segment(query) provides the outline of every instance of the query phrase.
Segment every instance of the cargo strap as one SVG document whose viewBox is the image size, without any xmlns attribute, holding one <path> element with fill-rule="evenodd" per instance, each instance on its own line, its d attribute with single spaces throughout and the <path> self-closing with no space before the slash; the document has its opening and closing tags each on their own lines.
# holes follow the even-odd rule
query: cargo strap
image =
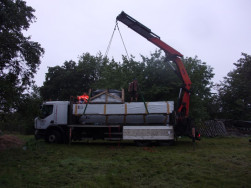
<svg viewBox="0 0 251 188">
<path fill-rule="evenodd" d="M 84 116 L 86 111 L 86 110 L 90 100 L 90 97 L 88 96 L 89 97 L 85 106 L 85 108 L 83 114 Z"/>
<path fill-rule="evenodd" d="M 140 87 L 138 87 L 140 94 L 144 103 L 144 104 L 147 114 L 149 114 L 149 112 L 145 101 L 142 93 L 140 89 Z"/>
</svg>

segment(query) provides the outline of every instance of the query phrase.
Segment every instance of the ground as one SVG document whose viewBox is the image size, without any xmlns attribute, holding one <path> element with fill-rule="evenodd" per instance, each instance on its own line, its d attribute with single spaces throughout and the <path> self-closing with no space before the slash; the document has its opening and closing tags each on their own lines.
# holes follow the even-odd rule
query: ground
<svg viewBox="0 0 251 188">
<path fill-rule="evenodd" d="M 131 142 L 110 142 L 98 141 L 75 143 L 68 145 L 49 144 L 43 141 L 35 141 L 33 136 L 18 136 L 18 138 L 24 141 L 25 145 L 18 148 L 11 148 L 0 151 L 0 187 L 228 187 L 250 187 L 251 183 L 251 144 L 249 141 L 250 137 L 203 138 L 203 140 L 193 145 L 188 138 L 181 138 L 175 146 L 160 146 L 154 145 L 150 147 L 137 147 Z"/>
<path fill-rule="evenodd" d="M 1 151 L 11 148 L 15 148 L 23 146 L 25 142 L 21 139 L 16 136 L 12 135 L 0 135 L 0 151 Z"/>
</svg>

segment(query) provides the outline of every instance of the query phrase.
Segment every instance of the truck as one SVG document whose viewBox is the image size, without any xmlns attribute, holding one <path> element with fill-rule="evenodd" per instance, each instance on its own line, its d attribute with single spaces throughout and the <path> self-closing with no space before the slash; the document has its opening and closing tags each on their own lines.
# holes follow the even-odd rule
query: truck
<svg viewBox="0 0 251 188">
<path fill-rule="evenodd" d="M 35 138 L 43 138 L 50 143 L 70 143 L 76 140 L 93 140 L 97 139 L 110 140 L 133 140 L 138 145 L 147 145 L 155 141 L 162 143 L 173 143 L 178 136 L 187 136 L 191 137 L 193 141 L 200 139 L 200 134 L 196 131 L 191 119 L 189 116 L 189 112 L 191 81 L 182 62 L 182 54 L 161 40 L 159 36 L 154 33 L 148 28 L 124 12 L 123 11 L 117 16 L 116 20 L 121 22 L 140 35 L 164 51 L 166 56 L 166 60 L 181 80 L 183 84 L 180 90 L 177 107 L 174 109 L 174 101 L 140 102 L 124 102 L 124 90 L 120 91 L 116 90 L 105 90 L 89 92 L 90 99 L 84 104 L 71 98 L 69 101 L 48 101 L 43 103 L 41 110 L 41 115 L 35 119 Z M 171 60 L 176 65 L 176 69 L 170 62 Z"/>
</svg>

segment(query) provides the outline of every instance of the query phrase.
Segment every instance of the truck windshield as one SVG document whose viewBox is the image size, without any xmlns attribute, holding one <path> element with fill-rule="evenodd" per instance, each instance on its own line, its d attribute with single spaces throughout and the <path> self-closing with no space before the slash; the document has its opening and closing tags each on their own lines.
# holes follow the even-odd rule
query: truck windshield
<svg viewBox="0 0 251 188">
<path fill-rule="evenodd" d="M 40 118 L 44 119 L 45 118 L 53 113 L 53 105 L 43 105 L 41 111 L 42 112 L 40 116 Z"/>
</svg>

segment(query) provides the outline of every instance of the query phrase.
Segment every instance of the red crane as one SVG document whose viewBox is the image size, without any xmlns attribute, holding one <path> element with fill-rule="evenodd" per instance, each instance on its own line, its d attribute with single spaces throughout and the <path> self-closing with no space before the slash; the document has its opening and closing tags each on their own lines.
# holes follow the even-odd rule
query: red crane
<svg viewBox="0 0 251 188">
<path fill-rule="evenodd" d="M 193 141 L 200 140 L 200 134 L 196 131 L 189 115 L 191 81 L 186 70 L 182 61 L 183 55 L 179 52 L 161 40 L 159 36 L 154 33 L 148 28 L 133 18 L 122 11 L 117 17 L 116 20 L 123 23 L 136 32 L 145 38 L 149 41 L 157 46 L 165 52 L 167 61 L 178 76 L 182 81 L 183 85 L 180 89 L 179 98 L 176 111 L 173 119 L 177 121 L 174 123 L 174 127 L 176 136 L 188 135 L 193 138 Z M 170 61 L 174 62 L 177 68 L 174 68 L 170 62 Z"/>
</svg>

